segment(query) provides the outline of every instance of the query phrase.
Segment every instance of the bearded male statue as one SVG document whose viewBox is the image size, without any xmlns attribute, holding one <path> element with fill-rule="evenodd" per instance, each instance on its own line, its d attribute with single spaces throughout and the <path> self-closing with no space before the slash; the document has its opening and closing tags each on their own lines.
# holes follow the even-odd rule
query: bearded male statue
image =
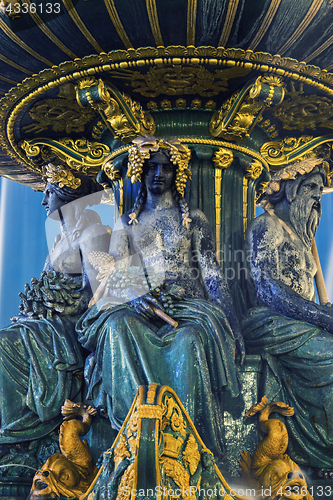
<svg viewBox="0 0 333 500">
<path fill-rule="evenodd" d="M 265 213 L 254 219 L 247 230 L 246 239 L 251 258 L 251 278 L 249 282 L 253 307 L 248 311 L 243 323 L 243 331 L 248 353 L 259 353 L 266 361 L 266 371 L 263 377 L 263 393 L 271 400 L 279 399 L 295 408 L 295 416 L 286 422 L 290 439 L 289 454 L 299 463 L 313 468 L 333 470 L 333 308 L 315 302 L 314 278 L 317 268 L 311 249 L 312 242 L 321 217 L 321 198 L 324 187 L 328 182 L 328 164 L 320 159 L 313 158 L 282 168 L 272 179 L 268 186 L 262 203 Z"/>
</svg>

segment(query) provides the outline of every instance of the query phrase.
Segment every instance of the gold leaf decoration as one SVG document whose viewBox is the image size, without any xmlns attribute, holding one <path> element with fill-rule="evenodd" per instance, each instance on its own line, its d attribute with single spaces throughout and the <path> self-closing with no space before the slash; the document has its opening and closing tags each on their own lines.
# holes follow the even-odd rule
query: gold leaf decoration
<svg viewBox="0 0 333 500">
<path fill-rule="evenodd" d="M 229 149 L 220 147 L 218 150 L 215 154 L 213 158 L 213 161 L 216 168 L 223 169 L 229 168 L 233 161 L 233 152 Z"/>
</svg>

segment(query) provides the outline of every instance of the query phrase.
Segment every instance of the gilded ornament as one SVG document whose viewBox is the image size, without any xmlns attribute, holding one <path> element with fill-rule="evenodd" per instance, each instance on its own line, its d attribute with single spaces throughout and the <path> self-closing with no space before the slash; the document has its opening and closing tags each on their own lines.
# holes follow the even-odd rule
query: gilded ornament
<svg viewBox="0 0 333 500">
<path fill-rule="evenodd" d="M 35 475 L 34 478 L 29 498 L 78 498 L 87 491 L 97 472 L 97 468 L 94 464 L 88 445 L 79 438 L 90 430 L 92 418 L 97 413 L 96 409 L 81 403 L 76 403 L 66 400 L 62 409 L 62 413 L 64 420 L 60 428 L 59 442 L 61 454 L 56 453 L 51 456 Z"/>
<path fill-rule="evenodd" d="M 269 491 L 270 498 L 278 498 L 281 500 L 314 500 L 308 491 L 306 481 L 298 465 L 285 453 L 288 445 L 288 433 L 285 424 L 279 419 L 274 418 L 270 419 L 270 414 L 274 412 L 288 417 L 294 415 L 294 409 L 282 402 L 273 402 L 269 404 L 266 396 L 257 404 L 252 406 L 245 416 L 247 418 L 259 412 L 259 430 L 267 436 L 257 445 L 252 455 L 247 451 L 241 452 L 241 460 L 239 461 L 242 471 L 242 478 L 246 486 L 256 489 L 257 498 L 265 499 L 265 491 Z"/>
<path fill-rule="evenodd" d="M 23 129 L 26 133 L 32 133 L 36 134 L 48 129 L 49 128 L 55 132 L 66 132 L 67 134 L 84 132 L 86 124 L 92 121 L 96 115 L 95 111 L 91 109 L 83 110 L 79 104 L 71 99 L 55 98 L 57 99 L 46 99 L 38 102 L 30 109 L 29 114 L 34 121 L 34 123 L 24 126 Z"/>
<path fill-rule="evenodd" d="M 125 458 L 130 458 L 131 454 L 128 448 L 125 437 L 122 433 L 121 435 L 116 446 L 114 450 L 114 460 L 115 468 L 116 470 L 121 461 Z"/>
<path fill-rule="evenodd" d="M 186 106 L 186 100 L 181 98 L 180 98 L 178 99 L 177 99 L 175 103 L 176 107 L 181 108 L 185 108 Z"/>
<path fill-rule="evenodd" d="M 228 90 L 228 80 L 237 77 L 244 76 L 249 73 L 248 69 L 243 67 L 220 69 L 214 71 L 213 73 L 200 64 L 192 63 L 194 64 L 180 64 L 157 66 L 150 68 L 145 75 L 138 71 L 127 72 L 126 79 L 130 77 L 133 90 L 147 97 L 156 97 L 161 94 L 170 95 L 197 94 L 208 97 L 217 95 Z"/>
<path fill-rule="evenodd" d="M 184 441 L 181 437 L 175 437 L 171 434 L 169 433 L 162 432 L 163 444 L 163 451 L 162 455 L 171 457 L 177 459 L 179 455 L 180 449 Z"/>
<path fill-rule="evenodd" d="M 116 87 L 110 84 L 105 84 L 101 78 L 97 81 L 90 80 L 88 85 L 85 80 L 78 82 L 77 89 L 77 100 L 81 106 L 90 106 L 99 112 L 115 138 L 124 142 L 128 142 L 135 137 L 144 133 L 153 133 L 155 129 L 154 121 L 150 114 L 142 109 L 142 107 L 138 102 L 134 101 L 127 95 L 118 91 Z"/>
<path fill-rule="evenodd" d="M 244 50 L 242 49 L 237 49 L 232 48 L 228 49 L 224 49 L 223 53 L 222 57 L 239 60 L 243 60 L 244 59 L 246 54 Z"/>
<path fill-rule="evenodd" d="M 81 184 L 81 179 L 75 177 L 71 171 L 67 169 L 65 169 L 63 165 L 55 165 L 54 163 L 50 163 L 46 165 L 44 170 L 45 176 L 46 181 L 50 183 L 58 184 L 61 189 L 65 186 L 73 189 L 77 189 Z"/>
<path fill-rule="evenodd" d="M 320 68 L 317 67 L 313 65 L 305 65 L 300 68 L 300 73 L 302 73 L 312 77 L 318 77 L 318 76 L 321 72 Z"/>
<path fill-rule="evenodd" d="M 213 158 L 214 167 L 220 169 L 224 169 L 229 168 L 233 161 L 233 152 L 226 148 L 222 148 L 221 146 L 215 154 Z"/>
<path fill-rule="evenodd" d="M 172 415 L 170 420 L 170 424 L 173 431 L 177 432 L 178 430 L 184 438 L 186 435 L 186 422 L 184 421 L 180 410 L 179 407 L 175 407 L 175 410 Z"/>
<path fill-rule="evenodd" d="M 196 472 L 198 465 L 200 461 L 200 453 L 199 451 L 197 442 L 193 434 L 190 434 L 187 441 L 185 449 L 183 453 L 183 460 L 185 467 L 189 467 L 190 472 L 191 476 Z"/>
<path fill-rule="evenodd" d="M 257 160 L 253 159 L 251 165 L 246 171 L 246 175 L 245 173 L 246 178 L 254 180 L 258 178 L 261 174 L 263 169 L 263 167 L 262 163 Z"/>
<path fill-rule="evenodd" d="M 290 94 L 287 95 L 288 99 L 272 110 L 272 114 L 277 120 L 281 121 L 282 125 L 285 130 L 296 130 L 303 131 L 307 129 L 314 130 L 319 127 L 323 127 L 333 129 L 333 120 L 332 116 L 333 112 L 333 103 L 331 99 L 325 96 L 311 95 L 296 95 Z"/>
<path fill-rule="evenodd" d="M 133 435 L 137 434 L 139 421 L 138 420 L 138 415 L 139 401 L 137 400 L 131 416 L 128 422 L 126 430 L 126 434 L 127 438 L 128 438 Z"/>
<path fill-rule="evenodd" d="M 162 109 L 170 109 L 172 106 L 171 101 L 166 99 L 162 100 L 160 104 Z"/>
<path fill-rule="evenodd" d="M 249 136 L 254 126 L 258 122 L 265 107 L 278 104 L 284 99 L 284 89 L 281 84 L 281 80 L 273 77 L 258 77 L 255 82 L 249 82 L 240 90 L 236 92 L 227 100 L 222 105 L 220 110 L 216 111 L 213 115 L 209 126 L 209 130 L 212 136 L 219 137 L 238 142 Z"/>
<path fill-rule="evenodd" d="M 183 499 L 196 500 L 195 494 L 190 488 L 190 477 L 189 473 L 185 470 L 181 464 L 175 460 L 166 457 L 163 461 L 165 475 L 171 477 L 176 484 L 180 488 L 180 492 Z"/>
<path fill-rule="evenodd" d="M 149 101 L 147 104 L 147 108 L 151 110 L 156 110 L 158 107 L 157 103 L 154 101 Z"/>
<path fill-rule="evenodd" d="M 184 438 L 186 435 L 186 423 L 183 418 L 181 410 L 179 406 L 172 397 L 166 396 L 162 405 L 163 412 L 163 416 L 161 428 L 163 431 L 167 425 L 170 425 L 172 430 L 175 432 L 179 432 Z"/>
<path fill-rule="evenodd" d="M 138 418 L 152 419 L 156 419 L 161 420 L 162 418 L 162 411 L 161 407 L 154 405 L 144 404 L 146 405 L 141 405 L 138 409 Z"/>
<path fill-rule="evenodd" d="M 103 166 L 103 170 L 104 170 L 108 178 L 112 181 L 118 181 L 120 178 L 121 180 L 121 174 L 120 170 L 117 170 L 112 161 L 106 161 Z"/>
<path fill-rule="evenodd" d="M 257 205 L 258 200 L 262 197 L 261 196 L 265 191 L 268 185 L 268 182 L 260 182 L 259 186 L 256 191 L 255 196 L 255 202 Z"/>
<path fill-rule="evenodd" d="M 79 139 L 75 140 L 68 137 L 63 138 L 58 141 L 43 137 L 24 141 L 19 145 L 25 152 L 27 156 L 37 162 L 46 161 L 52 156 L 57 156 L 68 164 L 72 169 L 86 171 L 90 169 L 95 170 L 100 168 L 104 160 L 110 154 L 110 148 L 103 143 L 91 142 L 85 139 Z"/>
<path fill-rule="evenodd" d="M 260 150 L 260 154 L 265 158 L 270 165 L 274 166 L 283 165 L 293 160 L 294 161 L 302 157 L 307 151 L 310 151 L 317 145 L 312 142 L 313 136 L 302 136 L 297 138 L 293 137 L 288 137 L 279 142 L 270 142 L 263 144 Z"/>
<path fill-rule="evenodd" d="M 208 100 L 210 101 L 207 101 L 205 105 L 205 109 L 212 109 L 212 110 L 216 108 L 216 102 L 212 100 Z"/>
<path fill-rule="evenodd" d="M 221 137 L 228 140 L 240 141 L 249 136 L 250 130 L 254 124 L 257 114 L 263 109 L 263 105 L 255 102 L 242 103 L 238 108 L 236 113 L 231 116 L 230 120 L 223 120 L 227 117 L 229 110 L 226 111 L 222 109 L 214 113 L 210 125 L 210 133 L 215 137 Z"/>
<path fill-rule="evenodd" d="M 270 63 L 267 63 L 267 55 L 258 52 L 257 61 L 252 63 L 249 59 L 250 55 L 244 63 L 245 55 L 250 53 L 240 49 L 225 49 L 221 47 L 178 47 L 150 47 L 138 49 L 116 50 L 106 54 L 98 54 L 75 59 L 75 61 L 67 61 L 57 66 L 43 70 L 38 74 L 25 79 L 19 86 L 13 87 L 1 101 L 0 116 L 0 146 L 5 153 L 11 155 L 16 162 L 24 165 L 27 169 L 40 173 L 40 168 L 31 161 L 22 151 L 15 139 L 14 128 L 21 111 L 33 101 L 52 88 L 60 88 L 65 84 L 83 79 L 89 79 L 87 73 L 92 76 L 110 72 L 113 77 L 122 79 L 124 83 L 131 80 L 132 76 L 136 69 L 141 72 L 143 68 L 158 67 L 162 69 L 177 64 L 188 65 L 188 58 L 197 58 L 197 63 L 204 66 L 209 59 L 215 60 L 229 71 L 233 71 L 235 75 L 227 78 L 237 77 L 240 71 L 250 72 L 253 68 L 265 74 L 269 72 L 272 76 L 284 76 L 299 83 L 304 83 L 329 95 L 333 95 L 333 76 L 325 70 L 319 69 L 318 75 L 312 67 L 293 59 L 274 55 Z"/>
<path fill-rule="evenodd" d="M 251 50 L 247 50 L 245 59 L 247 59 L 253 62 L 268 63 L 269 63 L 273 60 L 273 56 L 271 54 L 263 52 L 256 52 L 256 53 Z"/>
<path fill-rule="evenodd" d="M 283 79 L 282 78 L 278 76 L 274 76 L 267 74 L 261 78 L 261 82 L 269 85 L 274 87 L 283 87 L 284 83 Z"/>
<path fill-rule="evenodd" d="M 191 173 L 188 166 L 191 155 L 190 149 L 186 146 L 181 144 L 179 140 L 175 139 L 160 139 L 146 134 L 144 137 L 138 137 L 132 141 L 133 145 L 128 149 L 128 167 L 127 176 L 131 178 L 131 182 L 133 183 L 141 181 L 144 161 L 150 158 L 151 154 L 160 150 L 165 150 L 170 151 L 170 159 L 172 163 L 176 165 L 176 175 L 175 184 L 178 192 L 183 196 L 186 184 L 187 178 L 191 178 Z"/>
<path fill-rule="evenodd" d="M 107 128 L 104 122 L 100 121 L 98 121 L 96 125 L 93 126 L 92 136 L 94 139 L 98 139 L 102 136 L 101 135 Z"/>
<path fill-rule="evenodd" d="M 89 88 L 94 86 L 98 83 L 95 77 L 87 77 L 79 80 L 77 83 L 79 89 L 84 89 Z"/>
<path fill-rule="evenodd" d="M 197 109 L 201 107 L 202 103 L 202 101 L 200 99 L 196 98 L 191 101 L 191 107 Z"/>
</svg>

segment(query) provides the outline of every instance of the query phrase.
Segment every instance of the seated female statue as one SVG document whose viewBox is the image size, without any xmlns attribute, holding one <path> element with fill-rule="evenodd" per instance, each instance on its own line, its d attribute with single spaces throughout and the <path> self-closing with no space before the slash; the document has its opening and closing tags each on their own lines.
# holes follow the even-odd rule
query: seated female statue
<svg viewBox="0 0 333 500">
<path fill-rule="evenodd" d="M 60 410 L 66 398 L 74 399 L 78 394 L 81 386 L 81 377 L 77 374 L 82 370 L 84 363 L 81 347 L 75 333 L 75 322 L 84 311 L 92 294 L 91 288 L 94 284 L 93 270 L 88 263 L 88 254 L 93 250 L 107 250 L 109 242 L 109 235 L 96 212 L 86 209 L 87 205 L 99 203 L 101 195 L 97 192 L 102 188 L 90 178 L 76 173 L 74 175 L 63 167 L 58 160 L 46 166 L 47 186 L 42 204 L 46 207 L 47 215 L 59 221 L 61 230 L 46 261 L 44 270 L 40 279 L 33 278 L 30 285 L 25 285 L 25 293 L 20 294 L 22 300 L 19 315 L 14 319 L 14 323 L 0 331 L 0 445 L 16 443 L 39 438 L 47 434 L 61 422 Z"/>
<path fill-rule="evenodd" d="M 136 139 L 129 153 L 129 174 L 134 182 L 142 177 L 142 183 L 133 209 L 118 218 L 112 234 L 109 252 L 114 259 L 116 270 L 110 281 L 124 271 L 124 288 L 118 297 L 111 297 L 99 301 L 86 312 L 76 325 L 81 344 L 93 353 L 86 362 L 85 377 L 89 388 L 88 401 L 105 410 L 114 428 L 119 429 L 129 410 L 139 385 L 154 383 L 170 386 L 176 391 L 206 444 L 219 459 L 222 455 L 222 426 L 223 422 L 222 401 L 223 390 L 228 390 L 232 397 L 239 395 L 239 385 L 235 360 L 236 343 L 243 354 L 243 345 L 229 290 L 215 256 L 209 223 L 203 213 L 195 208 L 189 208 L 183 196 L 186 178 L 190 173 L 187 166 L 190 155 L 189 149 L 176 141 L 143 137 Z M 172 297 L 171 313 L 178 326 L 167 325 L 157 314 L 164 310 L 168 295 Z M 139 292 L 132 287 L 137 266 L 141 266 L 143 280 L 147 277 L 149 289 Z M 161 298 L 161 289 L 165 290 L 164 303 Z"/>
</svg>

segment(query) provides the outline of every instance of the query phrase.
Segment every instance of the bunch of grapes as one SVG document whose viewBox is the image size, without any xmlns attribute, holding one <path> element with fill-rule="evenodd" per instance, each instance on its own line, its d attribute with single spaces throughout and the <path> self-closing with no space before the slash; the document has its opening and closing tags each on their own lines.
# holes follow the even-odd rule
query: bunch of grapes
<svg viewBox="0 0 333 500">
<path fill-rule="evenodd" d="M 131 266 L 128 270 L 120 269 L 113 273 L 109 278 L 107 283 L 107 287 L 113 292 L 121 292 L 128 288 L 135 288 L 144 293 L 148 293 L 153 288 L 157 288 L 159 284 L 163 281 L 160 275 L 155 274 L 150 268 L 149 273 L 149 278 L 146 270 L 141 267 L 137 266 Z"/>
<path fill-rule="evenodd" d="M 131 178 L 131 183 L 134 183 L 141 180 L 141 176 L 143 171 L 144 157 L 144 156 L 140 154 L 137 148 L 133 146 L 131 146 L 128 151 L 128 164 L 129 168 L 128 169 L 127 176 Z"/>
</svg>

